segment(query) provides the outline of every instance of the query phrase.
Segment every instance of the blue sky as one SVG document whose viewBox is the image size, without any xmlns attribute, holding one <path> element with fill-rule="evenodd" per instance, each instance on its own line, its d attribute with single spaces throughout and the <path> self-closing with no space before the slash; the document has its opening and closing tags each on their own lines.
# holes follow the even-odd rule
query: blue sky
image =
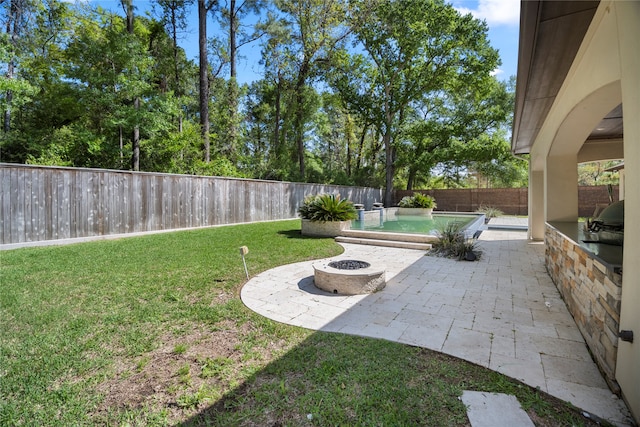
<svg viewBox="0 0 640 427">
<path fill-rule="evenodd" d="M 519 22 L 520 0 L 454 0 L 450 2 L 456 9 L 462 13 L 472 13 L 476 18 L 485 20 L 489 28 L 489 36 L 492 46 L 499 51 L 502 62 L 502 66 L 495 72 L 498 78 L 506 80 L 511 76 L 515 76 L 517 71 L 517 62 L 519 31 Z"/>
<path fill-rule="evenodd" d="M 451 4 L 462 13 L 472 13 L 476 18 L 485 20 L 489 28 L 489 36 L 492 46 L 498 50 L 503 64 L 495 71 L 495 75 L 501 80 L 507 80 L 511 75 L 516 75 L 517 67 L 517 54 L 518 44 L 520 0 L 450 0 Z M 249 82 L 260 77 L 261 67 L 257 62 L 260 57 L 259 43 L 255 43 L 241 48 L 238 66 L 238 79 L 240 83 Z M 197 39 L 197 10 L 195 4 L 189 17 L 189 30 L 178 43 L 185 50 L 189 59 L 197 59 L 198 50 Z M 87 0 L 92 4 L 98 4 L 105 8 L 122 14 L 122 9 L 119 0 Z M 151 9 L 152 2 L 148 0 L 132 0 L 137 9 L 137 13 L 142 14 Z M 218 24 L 210 18 L 208 24 L 208 34 L 211 38 L 219 28 Z"/>
</svg>

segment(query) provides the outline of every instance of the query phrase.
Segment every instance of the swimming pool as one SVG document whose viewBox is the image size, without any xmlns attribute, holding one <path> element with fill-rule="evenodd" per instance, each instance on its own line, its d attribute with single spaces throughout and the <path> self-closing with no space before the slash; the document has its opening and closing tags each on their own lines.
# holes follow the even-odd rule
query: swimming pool
<svg viewBox="0 0 640 427">
<path fill-rule="evenodd" d="M 377 212 L 365 216 L 363 220 L 353 220 L 351 230 L 359 230 L 377 232 L 404 233 L 413 234 L 424 234 L 435 236 L 449 223 L 455 222 L 459 224 L 467 237 L 471 237 L 478 231 L 484 229 L 484 215 L 480 214 L 454 213 L 435 213 L 429 216 L 397 215 L 397 210 L 393 209 L 384 209 L 383 213 Z"/>
</svg>

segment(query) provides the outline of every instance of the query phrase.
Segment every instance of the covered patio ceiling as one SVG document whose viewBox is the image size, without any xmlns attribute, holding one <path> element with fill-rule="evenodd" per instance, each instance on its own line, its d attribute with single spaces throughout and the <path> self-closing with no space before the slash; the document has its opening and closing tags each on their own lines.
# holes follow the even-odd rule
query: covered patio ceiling
<svg viewBox="0 0 640 427">
<path fill-rule="evenodd" d="M 516 84 L 516 100 L 512 141 L 512 150 L 516 155 L 529 153 L 537 135 L 564 81 L 598 6 L 599 1 L 558 1 L 530 0 L 521 2 L 520 29 L 518 68 Z M 622 138 L 622 105 L 618 105 L 593 129 L 586 142 L 616 139 Z"/>
</svg>

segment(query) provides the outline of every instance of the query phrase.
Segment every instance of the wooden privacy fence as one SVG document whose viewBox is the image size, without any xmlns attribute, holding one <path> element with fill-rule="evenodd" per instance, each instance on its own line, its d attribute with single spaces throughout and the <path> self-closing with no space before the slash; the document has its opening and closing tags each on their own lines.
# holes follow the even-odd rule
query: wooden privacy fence
<svg viewBox="0 0 640 427">
<path fill-rule="evenodd" d="M 457 212 L 474 212 L 484 206 L 498 208 L 506 215 L 528 215 L 528 188 L 501 188 L 497 189 L 472 188 L 468 189 L 450 189 L 416 190 L 418 192 L 431 195 L 436 199 L 437 210 Z M 605 206 L 610 204 L 608 186 L 578 186 L 578 217 L 590 217 L 594 213 L 596 206 Z M 394 201 L 397 205 L 403 196 L 411 195 L 416 191 L 397 190 L 394 194 Z M 617 202 L 619 195 L 619 186 L 615 185 L 612 189 L 612 199 Z"/>
<path fill-rule="evenodd" d="M 0 163 L 0 244 L 9 244 L 143 232 L 295 218 L 305 195 L 337 192 L 356 203 L 363 203 L 368 211 L 375 202 L 383 201 L 383 190 L 371 188 L 183 175 L 88 169 L 33 166 Z M 420 190 L 420 192 L 433 195 L 441 211 L 472 212 L 484 205 L 501 209 L 505 214 L 528 215 L 528 193 L 526 188 L 510 189 L 470 189 Z M 592 187 L 579 187 L 579 216 L 587 217 L 592 215 L 596 206 L 609 204 L 607 186 Z M 405 195 L 411 195 L 415 191 L 394 191 L 395 204 Z M 613 199 L 618 201 L 618 186 L 613 186 Z"/>
<path fill-rule="evenodd" d="M 73 168 L 45 167 L 0 163 L 0 244 L 7 244 L 187 228 L 295 218 L 305 196 L 309 194 L 337 192 L 356 203 L 363 203 L 367 209 L 383 199 L 382 189 L 228 178 Z"/>
<path fill-rule="evenodd" d="M 473 212 L 478 210 L 482 206 L 487 206 L 498 208 L 508 215 L 528 215 L 528 188 L 522 188 L 492 189 L 476 188 L 468 188 L 466 189 L 449 189 L 417 190 L 419 192 L 431 195 L 436 199 L 437 206 L 437 210 L 443 211 L 460 212 Z M 408 195 L 412 195 L 415 191 L 409 191 L 404 190 L 395 192 L 395 203 L 399 202 L 401 198 Z"/>
</svg>

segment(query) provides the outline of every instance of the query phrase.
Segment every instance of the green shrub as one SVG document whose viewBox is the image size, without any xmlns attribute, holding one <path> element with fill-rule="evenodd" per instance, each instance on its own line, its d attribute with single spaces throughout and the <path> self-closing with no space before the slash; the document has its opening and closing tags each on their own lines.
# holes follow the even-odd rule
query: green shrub
<svg viewBox="0 0 640 427">
<path fill-rule="evenodd" d="M 413 196 L 406 196 L 402 198 L 398 205 L 399 207 L 408 208 L 424 208 L 431 209 L 437 207 L 435 200 L 432 196 L 416 192 Z"/>
<path fill-rule="evenodd" d="M 310 195 L 305 198 L 302 206 L 299 207 L 298 212 L 301 218 L 316 221 L 343 221 L 352 220 L 357 217 L 357 213 L 353 203 L 351 201 L 341 198 L 339 194 L 329 194 L 325 193 L 317 195 Z"/>
<path fill-rule="evenodd" d="M 464 233 L 461 229 L 461 224 L 455 221 L 447 223 L 438 233 L 439 240 L 432 245 L 431 253 L 441 256 L 452 258 L 456 258 L 460 260 L 476 260 L 480 258 L 481 251 L 477 248 L 477 241 L 474 239 L 466 239 Z"/>
<path fill-rule="evenodd" d="M 315 201 L 318 196 L 316 195 L 307 195 L 304 199 L 302 205 L 298 208 L 298 212 L 299 216 L 303 219 L 311 220 L 313 215 L 314 210 L 314 205 Z"/>
<path fill-rule="evenodd" d="M 481 205 L 479 209 L 478 210 L 479 213 L 483 213 L 487 219 L 492 218 L 498 217 L 504 215 L 503 211 L 497 208 L 489 206 Z"/>
</svg>

